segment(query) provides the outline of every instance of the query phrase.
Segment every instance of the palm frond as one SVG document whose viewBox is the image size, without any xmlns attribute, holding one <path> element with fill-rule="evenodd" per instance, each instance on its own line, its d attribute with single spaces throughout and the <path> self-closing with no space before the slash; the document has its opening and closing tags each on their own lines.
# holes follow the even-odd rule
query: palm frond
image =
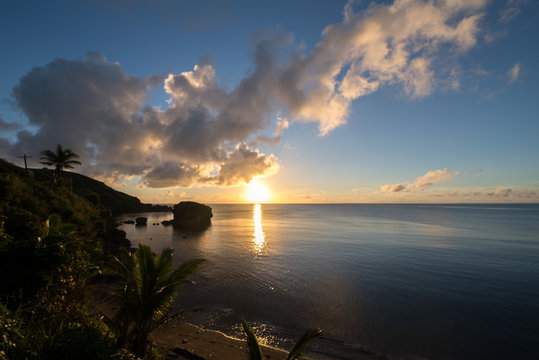
<svg viewBox="0 0 539 360">
<path fill-rule="evenodd" d="M 303 350 L 307 344 L 309 342 L 316 337 L 321 336 L 324 332 L 319 328 L 310 328 L 304 332 L 296 342 L 290 351 L 287 360 L 295 360 L 300 357 Z"/>
<path fill-rule="evenodd" d="M 49 166 L 55 166 L 56 170 L 57 176 L 60 174 L 61 170 L 65 168 L 70 169 L 75 165 L 81 165 L 81 161 L 75 160 L 81 157 L 70 149 L 63 149 L 62 145 L 58 144 L 55 151 L 49 150 L 45 150 L 41 152 L 42 157 L 40 159 L 40 163 Z"/>
<path fill-rule="evenodd" d="M 251 360 L 261 360 L 263 359 L 263 355 L 260 346 L 252 328 L 250 326 L 246 321 L 244 318 L 241 319 L 244 331 L 246 333 L 247 337 L 247 341 Z"/>
<path fill-rule="evenodd" d="M 171 275 L 171 279 L 172 279 L 176 282 L 184 281 L 185 280 L 196 271 L 199 266 L 206 260 L 202 259 L 194 259 L 185 262 Z"/>
</svg>

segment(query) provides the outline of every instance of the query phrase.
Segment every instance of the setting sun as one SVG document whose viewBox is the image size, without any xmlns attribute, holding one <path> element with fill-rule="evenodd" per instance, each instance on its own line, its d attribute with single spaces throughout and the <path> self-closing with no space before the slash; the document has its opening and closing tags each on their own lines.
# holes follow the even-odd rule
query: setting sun
<svg viewBox="0 0 539 360">
<path fill-rule="evenodd" d="M 255 182 L 248 185 L 248 189 L 246 195 L 248 201 L 250 202 L 257 203 L 261 203 L 266 202 L 270 199 L 270 195 L 269 191 L 266 186 L 260 183 L 255 183 Z"/>
</svg>

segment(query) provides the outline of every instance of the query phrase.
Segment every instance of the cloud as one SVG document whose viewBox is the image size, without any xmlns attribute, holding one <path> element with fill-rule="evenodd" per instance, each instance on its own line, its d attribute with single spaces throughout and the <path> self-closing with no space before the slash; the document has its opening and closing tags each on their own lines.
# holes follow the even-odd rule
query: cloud
<svg viewBox="0 0 539 360">
<path fill-rule="evenodd" d="M 276 159 L 273 155 L 267 156 L 260 154 L 256 151 L 251 150 L 244 144 L 240 144 L 234 152 L 230 153 L 225 161 L 221 165 L 219 175 L 206 179 L 208 182 L 220 185 L 231 185 L 239 183 L 249 183 L 254 177 L 274 174 L 278 170 L 278 165 Z"/>
<path fill-rule="evenodd" d="M 450 181 L 455 176 L 460 174 L 460 172 L 452 172 L 447 169 L 438 169 L 440 170 L 428 171 L 424 176 L 418 177 L 414 183 L 403 183 L 392 185 L 385 185 L 381 186 L 380 191 L 383 192 L 387 192 L 391 193 L 407 191 L 413 191 L 416 189 L 420 189 L 432 186 L 434 184 L 440 182 Z"/>
<path fill-rule="evenodd" d="M 434 71 L 437 56 L 452 51 L 457 53 L 466 51 L 475 45 L 483 8 L 487 5 L 485 0 L 465 1 L 443 1 L 399 0 L 387 5 L 372 4 L 367 10 L 355 13 L 351 1 L 345 7 L 343 22 L 325 27 L 323 38 L 311 55 L 305 56 L 299 55 L 285 65 L 285 70 L 279 79 L 277 93 L 288 107 L 289 115 L 296 120 L 317 122 L 320 134 L 324 135 L 346 122 L 350 104 L 353 100 L 378 90 L 381 86 L 400 84 L 411 99 L 429 95 L 436 86 L 436 76 L 444 76 Z"/>
<path fill-rule="evenodd" d="M 448 1 L 399 0 L 387 5 L 370 5 L 366 11 L 354 12 L 352 2 L 346 4 L 343 22 L 327 26 L 322 33 L 322 39 L 311 54 L 304 54 L 294 47 L 292 35 L 263 31 L 253 37 L 255 46 L 253 51 L 254 71 L 229 93 L 218 86 L 213 68 L 208 65 L 195 67 L 193 71 L 169 76 L 166 81 L 166 90 L 180 107 L 186 104 L 186 99 L 196 102 L 204 108 L 218 111 L 219 125 L 237 133 L 238 139 L 267 127 L 270 114 L 276 110 L 286 115 L 287 121 L 300 121 L 317 123 L 320 135 L 326 135 L 335 128 L 346 123 L 352 101 L 376 91 L 384 85 L 401 85 L 405 94 L 412 98 L 426 97 L 435 90 L 438 77 L 448 76 L 455 84 L 454 73 L 450 70 L 440 73 L 435 71 L 438 58 L 443 57 L 447 66 L 448 54 L 465 52 L 475 45 L 485 0 L 463 1 Z M 257 140 L 269 142 L 280 140 L 262 136 Z"/>
<path fill-rule="evenodd" d="M 283 131 L 289 128 L 289 122 L 287 119 L 280 116 L 277 116 L 276 124 L 276 128 L 274 132 L 273 131 L 273 136 L 261 135 L 257 136 L 256 141 L 252 143 L 252 146 L 257 146 L 262 143 L 266 143 L 275 146 L 281 143 Z"/>
<path fill-rule="evenodd" d="M 182 163 L 166 162 L 158 165 L 153 168 L 142 177 L 141 181 L 147 186 L 153 188 L 182 187 L 189 187 L 194 184 L 196 184 L 201 175 L 201 171 L 199 166 Z"/>
<path fill-rule="evenodd" d="M 453 197 L 462 197 L 470 199 L 475 198 L 482 200 L 489 199 L 497 199 L 507 201 L 515 200 L 532 201 L 539 201 L 539 194 L 536 190 L 527 188 L 519 188 L 501 187 L 497 189 L 489 191 L 455 191 L 448 194 Z"/>
<path fill-rule="evenodd" d="M 507 72 L 508 78 L 510 83 L 512 83 L 518 80 L 520 73 L 520 65 L 521 64 L 517 63 Z"/>
<path fill-rule="evenodd" d="M 393 185 L 385 185 L 381 186 L 381 191 L 384 192 L 399 192 L 405 190 L 408 184 L 397 184 Z"/>
<path fill-rule="evenodd" d="M 12 157 L 22 151 L 35 154 L 60 142 L 80 154 L 83 164 L 82 171 L 112 183 L 126 176 L 141 176 L 142 184 L 149 187 L 190 186 L 198 183 L 222 185 L 236 185 L 267 173 L 276 163 L 275 157 L 248 148 L 243 142 L 252 134 L 264 128 L 268 119 L 269 109 L 264 107 L 265 97 L 251 88 L 249 78 L 228 94 L 219 84 L 213 66 L 209 64 L 198 65 L 191 71 L 165 77 L 156 75 L 144 78 L 126 74 L 118 63 L 109 63 L 103 54 L 90 51 L 83 60 L 57 59 L 43 67 L 36 67 L 23 77 L 13 89 L 14 101 L 26 115 L 30 124 L 39 128 L 35 134 L 22 130 L 17 133 L 17 142 L 12 146 L 1 144 Z M 171 98 L 170 105 L 163 111 L 146 104 L 151 89 L 162 84 Z M 245 156 L 245 171 L 241 171 L 242 163 L 233 163 L 239 152 Z M 242 175 L 231 177 L 231 171 Z M 243 144 L 238 148 L 233 144 Z M 221 166 L 225 174 L 220 174 Z M 209 169 L 215 172 L 210 176 Z"/>
<path fill-rule="evenodd" d="M 499 21 L 503 23 L 506 23 L 516 18 L 521 11 L 521 7 L 529 1 L 526 0 L 507 0 L 505 6 L 502 10 L 501 9 Z"/>
<path fill-rule="evenodd" d="M 267 156 L 249 148 L 246 144 L 243 143 L 238 145 L 236 149 L 228 154 L 226 158 L 219 164 L 204 167 L 196 164 L 191 164 L 168 162 L 160 164 L 145 174 L 142 178 L 142 182 L 149 187 L 156 188 L 179 187 L 189 187 L 195 184 L 204 184 L 226 186 L 231 186 L 244 183 L 248 183 L 257 176 L 267 176 L 275 173 L 278 169 L 277 160 L 273 155 Z M 216 167 L 218 168 L 217 174 L 213 174 Z"/>
<path fill-rule="evenodd" d="M 284 130 L 294 121 L 316 123 L 321 136 L 346 123 L 351 102 L 387 86 L 399 86 L 410 99 L 427 96 L 437 89 L 437 83 L 447 76 L 454 82 L 454 74 L 447 65 L 443 72 L 436 71 L 439 58 L 444 58 L 444 64 L 449 64 L 449 54 L 461 54 L 475 45 L 485 0 L 462 1 L 397 0 L 390 4 L 373 4 L 363 11 L 355 12 L 352 1 L 346 5 L 342 22 L 327 26 L 322 33 L 322 39 L 311 53 L 304 53 L 301 46 L 295 46 L 293 35 L 264 30 L 253 36 L 253 69 L 232 90 L 222 86 L 210 60 L 202 59 L 191 70 L 173 74 L 140 77 L 127 74 L 118 63 L 111 63 L 100 52 L 88 52 L 83 60 L 56 59 L 44 66 L 34 68 L 20 79 L 12 93 L 15 105 L 27 116 L 29 125 L 35 130 L 19 129 L 15 142 L 10 143 L 0 138 L 0 149 L 8 158 L 23 152 L 37 154 L 60 143 L 81 155 L 83 172 L 109 182 L 115 182 L 126 176 L 140 176 L 142 185 L 152 187 L 191 186 L 196 184 L 231 186 L 251 181 L 255 177 L 273 174 L 278 167 L 275 156 L 260 153 L 257 148 L 261 143 L 280 144 Z M 169 97 L 166 109 L 156 108 L 148 104 L 152 89 L 161 85 Z M 275 121 L 275 131 L 268 133 Z"/>
<path fill-rule="evenodd" d="M 20 127 L 20 125 L 16 123 L 6 122 L 3 118 L 1 114 L 0 115 L 0 131 L 5 132 L 18 130 Z"/>
</svg>

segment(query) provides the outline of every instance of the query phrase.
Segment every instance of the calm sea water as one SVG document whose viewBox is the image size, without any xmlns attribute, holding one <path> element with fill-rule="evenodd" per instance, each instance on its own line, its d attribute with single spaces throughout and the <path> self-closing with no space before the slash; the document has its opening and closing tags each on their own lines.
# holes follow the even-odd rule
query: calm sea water
<svg viewBox="0 0 539 360">
<path fill-rule="evenodd" d="M 178 310 L 199 306 L 202 310 L 187 315 L 189 321 L 241 338 L 240 317 L 246 317 L 266 343 L 286 348 L 308 327 L 320 326 L 327 335 L 309 344 L 310 356 L 315 359 L 357 359 L 362 348 L 394 357 L 413 355 L 433 359 L 539 359 L 539 205 L 212 205 L 214 217 L 208 230 L 198 234 L 187 233 L 152 223 L 172 218 L 171 213 L 148 213 L 148 227 L 121 226 L 133 244 L 149 243 L 155 251 L 167 247 L 174 248 L 177 263 L 192 258 L 208 259 L 193 279 L 196 283 L 182 288 L 175 304 Z M 122 219 L 131 219 L 141 214 L 125 214 Z"/>
</svg>

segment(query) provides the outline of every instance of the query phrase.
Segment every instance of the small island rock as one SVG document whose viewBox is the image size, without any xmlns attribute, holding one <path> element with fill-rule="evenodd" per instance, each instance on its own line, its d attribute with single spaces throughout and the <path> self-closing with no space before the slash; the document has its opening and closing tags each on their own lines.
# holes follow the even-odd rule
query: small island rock
<svg viewBox="0 0 539 360">
<path fill-rule="evenodd" d="M 136 225 L 138 226 L 142 226 L 147 225 L 147 217 L 138 217 L 134 220 L 136 221 Z"/>
<path fill-rule="evenodd" d="M 173 209 L 174 218 L 173 223 L 173 227 L 187 230 L 198 231 L 205 229 L 211 225 L 211 219 L 213 216 L 211 207 L 196 202 L 188 201 L 184 201 L 175 205 Z"/>
<path fill-rule="evenodd" d="M 173 225 L 174 220 L 164 220 L 160 223 L 165 226 Z"/>
</svg>

